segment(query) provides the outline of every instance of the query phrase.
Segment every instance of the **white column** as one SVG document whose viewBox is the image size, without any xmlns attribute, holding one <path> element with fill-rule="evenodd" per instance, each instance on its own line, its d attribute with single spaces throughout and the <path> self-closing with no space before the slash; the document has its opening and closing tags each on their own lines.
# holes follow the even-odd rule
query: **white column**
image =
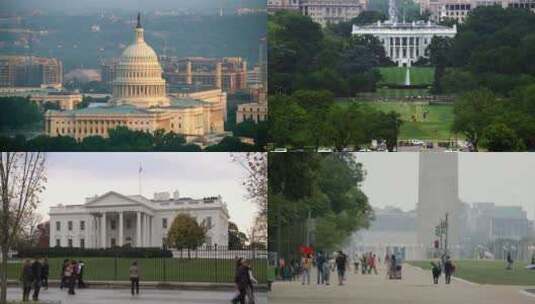
<svg viewBox="0 0 535 304">
<path fill-rule="evenodd" d="M 141 247 L 141 214 L 138 210 L 138 212 L 136 212 L 136 247 Z"/>
<path fill-rule="evenodd" d="M 144 221 L 144 247 L 148 247 L 149 242 L 148 241 L 148 216 L 149 215 L 145 214 Z"/>
<path fill-rule="evenodd" d="M 123 213 L 121 210 L 119 213 L 119 239 L 118 246 L 122 247 L 123 245 L 124 236 L 123 233 Z"/>
<path fill-rule="evenodd" d="M 106 213 L 104 212 L 102 213 L 101 224 L 101 246 L 102 248 L 106 248 Z"/>
</svg>

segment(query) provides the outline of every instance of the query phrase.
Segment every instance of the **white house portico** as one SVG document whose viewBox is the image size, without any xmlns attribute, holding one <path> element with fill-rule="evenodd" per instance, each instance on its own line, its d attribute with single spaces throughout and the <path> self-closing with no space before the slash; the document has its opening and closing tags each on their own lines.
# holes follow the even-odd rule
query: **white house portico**
<svg viewBox="0 0 535 304">
<path fill-rule="evenodd" d="M 180 197 L 176 191 L 171 199 L 170 193 L 156 193 L 152 200 L 140 195 L 125 195 L 111 191 L 101 195 L 85 199 L 86 203 L 82 205 L 60 205 L 50 208 L 50 246 L 70 247 L 103 248 L 128 245 L 134 247 L 161 247 L 174 218 L 179 213 L 187 213 L 194 217 L 199 223 L 204 223 L 208 228 L 205 244 L 210 245 L 216 244 L 224 246 L 228 245 L 228 211 L 220 196 L 199 199 L 185 198 Z"/>
</svg>

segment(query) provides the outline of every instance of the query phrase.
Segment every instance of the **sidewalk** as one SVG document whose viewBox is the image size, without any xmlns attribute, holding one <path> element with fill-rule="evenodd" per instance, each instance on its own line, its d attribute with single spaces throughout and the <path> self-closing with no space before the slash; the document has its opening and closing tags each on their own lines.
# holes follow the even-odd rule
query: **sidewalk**
<svg viewBox="0 0 535 304">
<path fill-rule="evenodd" d="M 379 275 L 368 275 L 354 274 L 351 269 L 347 276 L 347 280 L 343 286 L 338 286 L 336 273 L 331 273 L 331 286 L 316 286 L 316 272 L 312 273 L 311 285 L 302 286 L 300 281 L 288 282 L 278 282 L 273 285 L 273 290 L 268 296 L 270 304 L 311 303 L 331 303 L 335 304 L 358 303 L 391 304 L 450 304 L 454 303 L 463 304 L 520 304 L 535 303 L 535 298 L 521 293 L 522 287 L 518 286 L 508 286 L 478 285 L 459 280 L 453 280 L 450 285 L 444 285 L 444 276 L 441 277 L 440 284 L 436 285 L 432 284 L 431 273 L 409 265 L 403 264 L 403 280 L 387 280 L 384 269 L 379 269 Z"/>
</svg>

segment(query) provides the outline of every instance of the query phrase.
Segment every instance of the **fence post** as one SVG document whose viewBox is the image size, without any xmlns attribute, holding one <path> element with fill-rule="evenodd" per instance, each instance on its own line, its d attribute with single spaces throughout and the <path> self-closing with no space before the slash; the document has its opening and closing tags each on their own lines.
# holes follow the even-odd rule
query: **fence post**
<svg viewBox="0 0 535 304">
<path fill-rule="evenodd" d="M 163 280 L 164 282 L 168 281 L 166 279 L 166 258 L 164 255 L 163 260 Z"/>
<path fill-rule="evenodd" d="M 117 266 L 118 258 L 119 257 L 115 256 L 114 261 L 114 281 L 117 281 L 118 280 L 117 273 L 117 268 L 118 268 Z"/>
<path fill-rule="evenodd" d="M 214 247 L 215 251 L 215 282 L 219 283 L 218 276 L 218 268 L 219 264 L 218 255 L 218 248 L 216 243 Z"/>
</svg>

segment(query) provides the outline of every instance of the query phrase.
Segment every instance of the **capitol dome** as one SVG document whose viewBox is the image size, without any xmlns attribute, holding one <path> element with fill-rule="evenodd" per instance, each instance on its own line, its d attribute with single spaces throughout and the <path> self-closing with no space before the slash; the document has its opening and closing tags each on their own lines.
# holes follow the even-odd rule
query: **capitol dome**
<svg viewBox="0 0 535 304">
<path fill-rule="evenodd" d="M 116 77 L 112 83 L 112 98 L 109 102 L 115 105 L 122 105 L 127 104 L 142 107 L 164 106 L 169 105 L 169 99 L 166 95 L 166 83 L 162 76 L 162 69 L 159 63 L 157 53 L 145 42 L 143 31 L 140 20 L 140 16 L 138 13 L 137 24 L 135 31 L 135 38 L 134 43 L 128 46 L 123 52 L 116 67 Z"/>
</svg>

